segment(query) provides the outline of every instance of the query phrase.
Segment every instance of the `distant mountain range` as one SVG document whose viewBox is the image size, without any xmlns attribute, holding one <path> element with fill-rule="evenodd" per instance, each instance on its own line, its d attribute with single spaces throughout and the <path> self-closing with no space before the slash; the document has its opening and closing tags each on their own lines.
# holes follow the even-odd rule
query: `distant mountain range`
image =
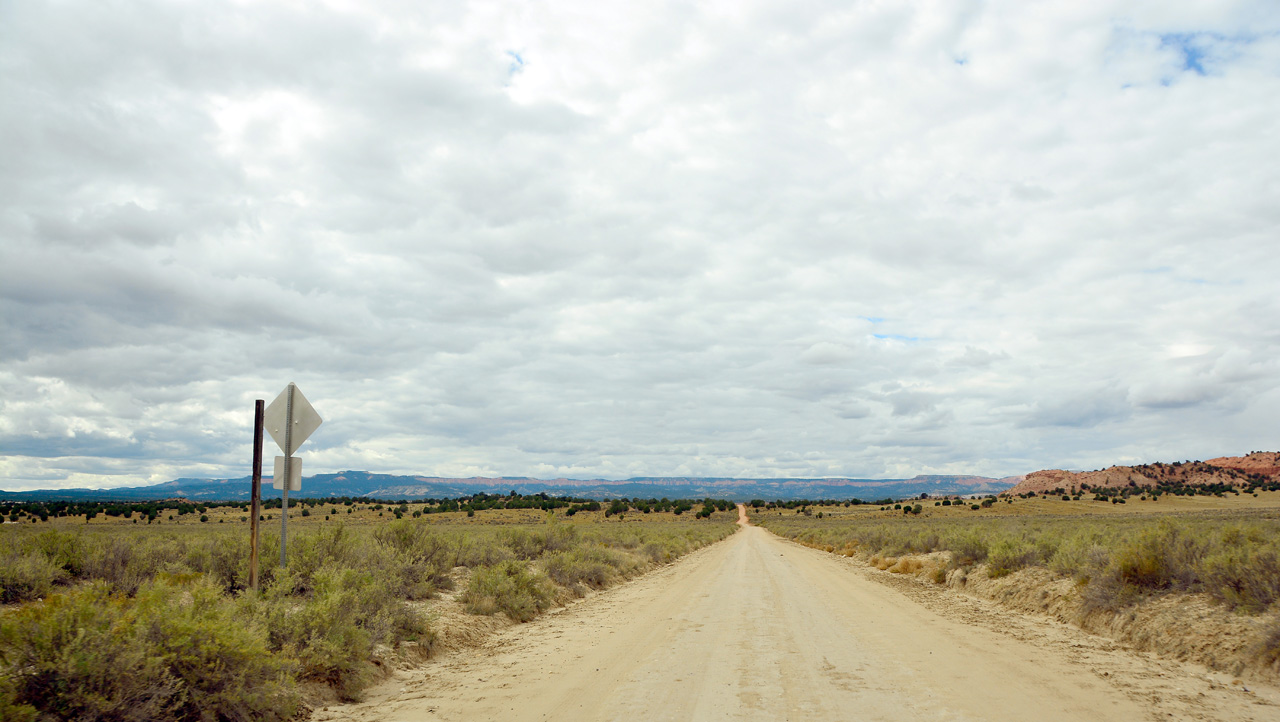
<svg viewBox="0 0 1280 722">
<path fill-rule="evenodd" d="M 320 474 L 303 478 L 302 491 L 293 493 L 294 497 L 365 497 L 391 500 L 433 498 L 454 498 L 479 493 L 506 494 L 513 490 L 524 495 L 541 493 L 599 499 L 622 498 L 727 498 L 732 500 L 859 499 L 867 501 L 889 498 L 899 499 L 927 493 L 932 496 L 998 493 L 1013 487 L 1022 477 L 999 479 L 976 476 L 919 476 L 909 479 L 880 480 L 840 478 L 811 479 L 795 478 L 641 477 L 624 480 L 564 479 L 543 480 L 524 477 L 472 478 L 447 478 L 377 474 L 364 471 L 346 471 L 333 474 Z M 209 501 L 249 500 L 250 477 L 234 479 L 199 479 L 185 478 L 151 486 L 113 489 L 70 489 L 11 492 L 0 491 L 0 501 L 34 501 L 57 500 L 88 501 L 139 501 L 176 498 Z M 264 478 L 262 495 L 265 499 L 280 495 Z"/>
</svg>

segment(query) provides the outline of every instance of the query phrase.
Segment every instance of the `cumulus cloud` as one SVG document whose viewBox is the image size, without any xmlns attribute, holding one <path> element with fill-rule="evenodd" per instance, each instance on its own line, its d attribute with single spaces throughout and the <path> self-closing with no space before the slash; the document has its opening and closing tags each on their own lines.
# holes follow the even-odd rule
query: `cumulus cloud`
<svg viewBox="0 0 1280 722">
<path fill-rule="evenodd" d="M 1280 11 L 1262 0 L 1141 4 L 974 2 L 899 5 L 750 2 L 604 8 L 598 4 L 428 3 L 142 3 L 77 7 L 35 2 L 0 9 L 0 136 L 7 140 L 0 176 L 0 481 L 4 488 L 117 485 L 247 473 L 252 404 L 296 380 L 327 421 L 304 449 L 308 473 L 351 468 L 444 475 L 631 476 L 894 476 L 924 473 L 1018 474 L 1035 468 L 1213 456 L 1267 447 L 1280 380 L 1277 270 L 1280 79 Z"/>
</svg>

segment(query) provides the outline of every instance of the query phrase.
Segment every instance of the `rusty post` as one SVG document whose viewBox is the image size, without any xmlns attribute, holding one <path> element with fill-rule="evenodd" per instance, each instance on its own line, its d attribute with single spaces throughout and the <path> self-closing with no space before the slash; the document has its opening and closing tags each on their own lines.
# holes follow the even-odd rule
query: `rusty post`
<svg viewBox="0 0 1280 722">
<path fill-rule="evenodd" d="M 263 429 L 264 421 L 264 400 L 255 400 L 255 410 L 251 498 L 251 544 L 249 568 L 249 585 L 252 590 L 257 591 L 259 579 L 259 527 L 262 462 Z"/>
</svg>

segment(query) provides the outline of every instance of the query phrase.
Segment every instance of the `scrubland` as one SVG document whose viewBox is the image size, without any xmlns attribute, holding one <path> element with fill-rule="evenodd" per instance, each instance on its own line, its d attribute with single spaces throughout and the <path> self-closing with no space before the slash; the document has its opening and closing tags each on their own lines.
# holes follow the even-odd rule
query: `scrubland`
<svg viewBox="0 0 1280 722">
<path fill-rule="evenodd" d="M 203 510 L 186 520 L 156 516 L 156 524 L 78 518 L 3 525 L 0 537 L 0 720 L 66 719 L 161 720 L 293 718 L 319 695 L 354 700 L 388 663 L 430 655 L 438 635 L 432 624 L 434 600 L 444 591 L 474 615 L 505 615 L 524 622 L 550 607 L 660 565 L 733 532 L 736 511 L 710 511 L 702 518 L 671 513 L 623 513 L 582 509 L 570 518 L 538 509 L 484 509 L 415 516 L 388 505 L 354 505 L 353 513 L 310 514 L 290 523 L 287 567 L 279 568 L 279 528 L 263 520 L 260 592 L 248 591 L 248 526 L 237 508 Z"/>
<path fill-rule="evenodd" d="M 998 501 L 993 505 L 933 506 L 933 500 L 913 501 L 907 510 L 824 510 L 824 514 L 757 512 L 752 520 L 780 535 L 806 545 L 861 560 L 878 569 L 970 591 L 1020 608 L 1051 612 L 1058 618 L 1150 649 L 1201 662 L 1239 674 L 1246 670 L 1273 679 L 1280 677 L 1280 512 L 1268 498 L 1207 511 L 1186 511 L 1175 505 L 1130 503 L 1123 514 L 1111 503 Z"/>
</svg>

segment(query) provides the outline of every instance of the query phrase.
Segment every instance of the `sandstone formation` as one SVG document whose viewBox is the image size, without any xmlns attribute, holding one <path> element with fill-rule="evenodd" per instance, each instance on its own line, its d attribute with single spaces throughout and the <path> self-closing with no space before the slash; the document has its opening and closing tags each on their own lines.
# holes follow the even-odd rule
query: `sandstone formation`
<svg viewBox="0 0 1280 722">
<path fill-rule="evenodd" d="M 1005 494 L 1014 496 L 1031 492 L 1042 494 L 1060 489 L 1068 493 L 1098 488 L 1141 487 L 1153 487 L 1159 485 L 1207 485 L 1220 484 L 1239 487 L 1248 486 L 1251 482 L 1280 480 L 1280 452 L 1252 452 L 1244 457 L 1221 457 L 1205 461 L 1195 461 L 1147 464 L 1135 466 L 1114 466 L 1101 470 L 1082 472 L 1072 472 L 1059 469 L 1037 471 L 1029 474 Z"/>
</svg>

